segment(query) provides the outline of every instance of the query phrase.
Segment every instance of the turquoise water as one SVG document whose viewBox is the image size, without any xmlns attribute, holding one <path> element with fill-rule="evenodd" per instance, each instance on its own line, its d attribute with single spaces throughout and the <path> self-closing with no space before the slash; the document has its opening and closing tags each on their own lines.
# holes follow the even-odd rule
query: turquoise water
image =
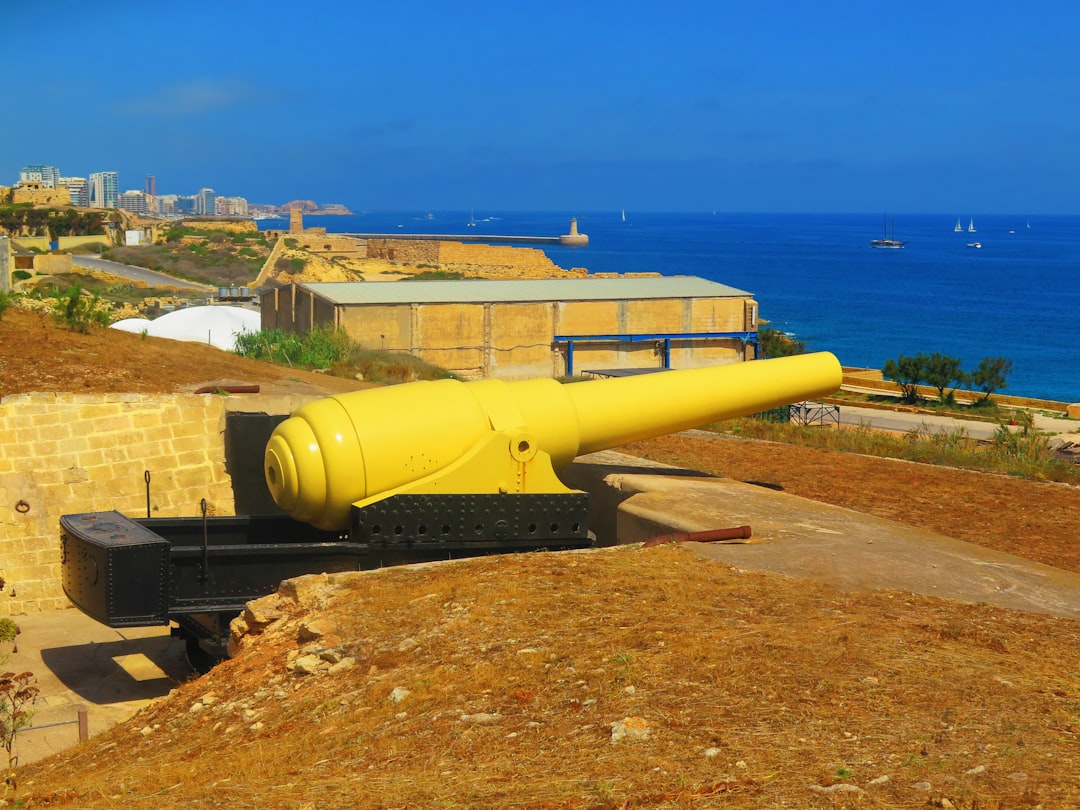
<svg viewBox="0 0 1080 810">
<path fill-rule="evenodd" d="M 762 319 L 805 342 L 809 350 L 832 350 L 844 365 L 876 367 L 897 356 L 938 351 L 961 359 L 969 370 L 985 357 L 1005 356 L 1014 363 L 1004 392 L 1070 402 L 1080 401 L 1080 217 L 983 216 L 967 212 L 936 215 L 902 215 L 890 221 L 896 238 L 908 242 L 903 250 L 872 250 L 870 240 L 883 235 L 882 216 L 706 213 L 655 213 L 615 211 L 578 215 L 579 230 L 591 237 L 588 247 L 543 246 L 544 251 L 560 267 L 586 267 L 593 272 L 642 272 L 699 276 L 751 292 L 759 302 Z M 476 228 L 467 227 L 470 212 L 378 212 L 342 217 L 306 217 L 305 224 L 337 232 L 473 234 L 558 236 L 569 231 L 570 213 L 475 212 Z M 953 233 L 958 215 L 966 226 L 973 217 L 977 233 Z M 262 227 L 282 227 L 281 221 L 260 223 Z M 975 239 L 982 244 L 981 250 L 965 246 Z"/>
</svg>

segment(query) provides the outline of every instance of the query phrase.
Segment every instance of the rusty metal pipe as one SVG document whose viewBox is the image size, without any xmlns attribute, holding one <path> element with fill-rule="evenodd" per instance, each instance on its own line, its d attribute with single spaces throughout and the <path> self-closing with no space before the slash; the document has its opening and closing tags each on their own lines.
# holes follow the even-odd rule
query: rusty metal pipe
<svg viewBox="0 0 1080 810">
<path fill-rule="evenodd" d="M 647 548 L 665 544 L 685 542 L 715 542 L 739 539 L 747 539 L 751 537 L 751 528 L 748 524 L 736 527 L 685 533 L 678 533 L 656 536 L 647 540 L 643 544 L 643 548 Z"/>
</svg>

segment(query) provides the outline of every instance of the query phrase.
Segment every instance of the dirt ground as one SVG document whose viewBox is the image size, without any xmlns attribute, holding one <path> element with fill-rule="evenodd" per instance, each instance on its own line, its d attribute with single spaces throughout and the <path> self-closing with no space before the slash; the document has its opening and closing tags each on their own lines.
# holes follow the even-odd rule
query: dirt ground
<svg viewBox="0 0 1080 810">
<path fill-rule="evenodd" d="M 264 635 L 245 644 L 241 654 L 90 743 L 20 770 L 15 796 L 27 807 L 471 808 L 960 807 L 966 810 L 1080 807 L 1080 627 L 1075 621 L 884 591 L 842 593 L 805 580 L 739 571 L 671 547 L 476 560 L 421 570 L 389 569 L 348 582 L 341 591 L 287 604 Z M 766 443 L 679 435 L 635 444 L 625 451 L 783 490 L 1012 552 L 1059 568 L 1080 570 L 1075 524 L 1080 492 L 1070 487 Z M 219 380 L 289 386 L 325 384 L 319 376 L 269 367 L 205 347 L 114 333 L 74 335 L 36 317 L 8 311 L 0 322 L 0 396 L 31 391 L 186 391 Z M 307 652 L 350 665 L 305 675 L 291 663 Z"/>
<path fill-rule="evenodd" d="M 263 393 L 332 393 L 365 387 L 363 383 L 250 360 L 208 345 L 137 335 L 109 329 L 96 329 L 85 335 L 60 328 L 48 316 L 9 308 L 0 319 L 0 397 L 31 392 L 103 393 L 110 392 L 145 393 L 191 392 L 213 383 L 259 384 Z"/>
</svg>

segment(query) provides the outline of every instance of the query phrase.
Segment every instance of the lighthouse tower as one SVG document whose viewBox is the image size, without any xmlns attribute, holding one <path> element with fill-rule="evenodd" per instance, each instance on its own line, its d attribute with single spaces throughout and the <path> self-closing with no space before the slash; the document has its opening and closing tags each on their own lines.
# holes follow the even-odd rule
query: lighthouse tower
<svg viewBox="0 0 1080 810">
<path fill-rule="evenodd" d="M 570 233 L 559 237 L 559 244 L 571 246 L 583 246 L 588 244 L 588 236 L 578 232 L 577 222 L 576 217 L 571 219 L 570 224 Z"/>
</svg>

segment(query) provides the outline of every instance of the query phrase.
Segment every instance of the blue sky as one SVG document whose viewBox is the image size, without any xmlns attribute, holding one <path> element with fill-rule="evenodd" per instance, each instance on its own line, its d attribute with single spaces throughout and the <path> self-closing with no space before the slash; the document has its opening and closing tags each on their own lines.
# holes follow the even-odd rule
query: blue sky
<svg viewBox="0 0 1080 810">
<path fill-rule="evenodd" d="M 1080 61 L 1075 43 L 1080 3 L 1001 0 L 885 3 L 779 0 L 511 2 L 281 0 L 168 3 L 70 0 L 1 0 L 8 82 L 0 142 L 0 184 L 12 184 L 23 164 L 53 164 L 70 176 L 116 169 L 122 190 L 142 188 L 145 174 L 155 174 L 159 193 L 193 194 L 202 186 L 268 204 L 303 198 L 365 210 L 680 210 L 850 212 L 1080 213 Z"/>
</svg>

